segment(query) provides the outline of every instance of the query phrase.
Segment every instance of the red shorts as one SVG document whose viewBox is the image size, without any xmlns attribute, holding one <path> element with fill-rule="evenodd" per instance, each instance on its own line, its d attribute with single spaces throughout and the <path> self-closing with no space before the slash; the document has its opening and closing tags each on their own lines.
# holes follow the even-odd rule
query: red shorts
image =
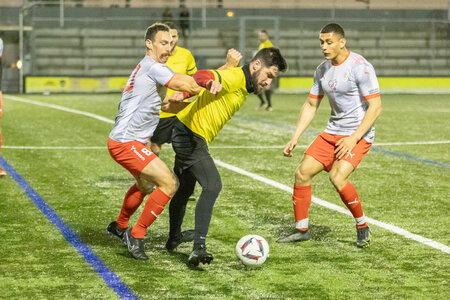
<svg viewBox="0 0 450 300">
<path fill-rule="evenodd" d="M 123 143 L 115 141 L 109 138 L 108 141 L 108 149 L 111 156 L 114 160 L 130 172 L 134 177 L 139 178 L 141 172 L 151 161 L 157 157 L 151 150 L 149 146 L 140 142 L 136 141 L 125 142 Z"/>
<path fill-rule="evenodd" d="M 326 171 L 329 172 L 337 159 L 334 152 L 336 147 L 336 143 L 342 138 L 348 136 L 342 135 L 334 135 L 324 132 L 315 139 L 307 149 L 304 153 L 311 156 L 324 165 Z M 356 168 L 362 159 L 368 152 L 372 144 L 363 139 L 361 139 L 356 145 L 353 149 L 351 153 L 348 153 L 341 159 L 349 162 Z"/>
</svg>

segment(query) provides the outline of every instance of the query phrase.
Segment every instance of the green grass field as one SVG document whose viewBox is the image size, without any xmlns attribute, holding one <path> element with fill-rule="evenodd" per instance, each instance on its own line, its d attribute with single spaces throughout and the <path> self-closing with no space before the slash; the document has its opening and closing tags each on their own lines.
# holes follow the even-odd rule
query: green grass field
<svg viewBox="0 0 450 300">
<path fill-rule="evenodd" d="M 372 224 L 372 246 L 368 249 L 356 249 L 354 221 L 351 217 L 315 204 L 310 209 L 312 241 L 298 244 L 276 244 L 276 238 L 293 232 L 294 224 L 291 195 L 287 192 L 219 166 L 224 188 L 216 202 L 207 242 L 208 248 L 215 257 L 213 263 L 195 271 L 186 265 L 192 244 L 183 244 L 173 253 L 168 253 L 164 247 L 168 233 L 168 211 L 164 212 L 147 232 L 146 247 L 150 260 L 145 262 L 133 260 L 119 240 L 111 239 L 106 233 L 106 226 L 118 215 L 124 194 L 133 183 L 132 176 L 111 159 L 106 148 L 106 139 L 113 125 L 90 117 L 14 100 L 5 94 L 2 120 L 3 146 L 1 155 L 30 185 L 97 256 L 141 299 L 177 298 L 238 299 L 450 299 L 450 255 L 445 252 Z M 366 216 L 396 226 L 449 247 L 450 175 L 450 95 L 383 95 L 383 113 L 377 122 L 376 144 L 350 179 L 358 190 Z M 119 297 L 65 239 L 61 233 L 33 203 L 14 180 L 9 176 L 0 181 L 0 299 L 115 299 Z M 304 148 L 325 128 L 330 109 L 325 98 L 315 119 L 300 141 L 293 158 L 283 158 L 282 147 L 289 140 L 306 95 L 275 95 L 273 112 L 256 110 L 257 98 L 251 95 L 242 108 L 224 128 L 211 145 L 212 156 L 221 161 L 291 187 L 294 171 L 301 159 Z M 112 120 L 116 114 L 120 94 L 93 95 L 28 95 L 24 98 L 96 114 Z M 235 243 L 245 234 L 257 234 L 266 238 L 270 246 L 270 257 L 259 269 L 248 269 L 237 260 L 234 251 Z M 313 196 L 345 208 L 325 173 L 317 175 L 313 184 Z M 183 229 L 193 228 L 195 202 L 189 202 Z M 166 144 L 161 157 L 171 168 L 174 156 L 170 146 Z M 444 143 L 418 144 L 431 141 L 448 141 Z M 71 147 L 94 147 L 86 149 L 75 149 Z M 14 146 L 25 146 L 31 148 L 19 149 Z M 63 146 L 69 149 L 50 149 Z"/>
</svg>

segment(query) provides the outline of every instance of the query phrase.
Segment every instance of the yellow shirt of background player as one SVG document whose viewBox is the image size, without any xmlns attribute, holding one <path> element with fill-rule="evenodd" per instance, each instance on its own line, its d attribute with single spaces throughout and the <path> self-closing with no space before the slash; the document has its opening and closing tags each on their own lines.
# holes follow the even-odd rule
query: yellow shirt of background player
<svg viewBox="0 0 450 300">
<path fill-rule="evenodd" d="M 197 72 L 196 64 L 194 58 L 189 50 L 178 46 L 176 46 L 175 53 L 170 56 L 166 64 L 170 69 L 176 73 L 191 75 Z M 170 117 L 175 116 L 175 114 L 167 113 L 160 111 L 160 118 L 166 118 Z M 176 91 L 167 88 L 167 94 L 170 98 Z"/>
<path fill-rule="evenodd" d="M 240 107 L 245 100 L 248 94 L 246 87 L 246 78 L 242 67 L 237 67 L 224 70 L 211 70 L 214 74 L 215 80 L 219 81 L 223 86 L 222 90 L 216 97 L 204 89 L 190 105 L 177 114 L 177 118 L 192 131 L 205 138 L 208 145 L 211 142 L 225 124 Z"/>
<path fill-rule="evenodd" d="M 260 44 L 258 50 L 258 51 L 264 48 L 274 47 L 273 46 L 273 45 L 270 40 L 266 40 L 266 41 Z"/>
</svg>

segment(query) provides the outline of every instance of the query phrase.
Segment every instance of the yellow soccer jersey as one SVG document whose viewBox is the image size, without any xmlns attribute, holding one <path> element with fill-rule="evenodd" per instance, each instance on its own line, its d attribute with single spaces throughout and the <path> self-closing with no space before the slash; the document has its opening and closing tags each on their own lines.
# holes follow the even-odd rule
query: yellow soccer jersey
<svg viewBox="0 0 450 300">
<path fill-rule="evenodd" d="M 178 46 L 176 46 L 175 54 L 171 55 L 166 63 L 167 66 L 176 73 L 191 75 L 197 72 L 196 64 L 194 58 L 189 50 Z M 175 116 L 175 114 L 168 113 L 160 111 L 160 118 L 165 118 Z M 167 89 L 167 95 L 171 96 L 178 91 L 176 91 L 169 89 Z"/>
<path fill-rule="evenodd" d="M 253 91 L 250 73 L 248 65 L 244 66 L 224 70 L 213 70 L 214 76 L 216 80 L 222 83 L 223 87 L 222 91 L 215 97 L 204 88 L 193 102 L 177 114 L 177 118 L 192 131 L 205 138 L 207 145 L 213 140 L 224 125 L 234 114 L 245 100 L 248 94 Z"/>
<path fill-rule="evenodd" d="M 273 46 L 273 45 L 270 40 L 266 40 L 266 41 L 260 44 L 258 50 L 258 51 L 264 48 L 274 47 Z"/>
</svg>

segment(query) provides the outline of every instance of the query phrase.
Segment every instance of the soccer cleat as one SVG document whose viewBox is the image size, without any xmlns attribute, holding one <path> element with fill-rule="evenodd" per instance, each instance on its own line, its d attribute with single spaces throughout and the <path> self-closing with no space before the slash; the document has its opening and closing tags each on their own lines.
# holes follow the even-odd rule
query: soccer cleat
<svg viewBox="0 0 450 300">
<path fill-rule="evenodd" d="M 267 106 L 269 107 L 266 107 L 266 111 L 273 111 L 273 108 L 271 106 Z"/>
<path fill-rule="evenodd" d="M 169 237 L 168 241 L 166 243 L 166 249 L 170 252 L 176 249 L 181 243 L 185 242 L 189 242 L 194 240 L 194 236 L 195 232 L 194 230 L 188 230 L 181 232 L 182 233 L 178 236 L 174 237 Z"/>
<path fill-rule="evenodd" d="M 275 242 L 280 243 L 287 243 L 298 242 L 307 241 L 311 239 L 311 236 L 309 231 L 307 229 L 306 231 L 296 230 L 297 232 L 291 235 L 284 237 L 280 238 Z"/>
<path fill-rule="evenodd" d="M 210 264 L 210 263 L 213 259 L 213 255 L 207 252 L 206 251 L 206 246 L 203 244 L 201 244 L 194 248 L 188 259 L 188 263 L 189 265 L 197 267 L 200 263 L 200 262 L 204 264 Z"/>
<path fill-rule="evenodd" d="M 356 244 L 358 248 L 366 248 L 370 246 L 370 242 L 371 234 L 370 230 L 368 226 L 361 228 L 357 228 L 357 239 Z"/>
<path fill-rule="evenodd" d="M 133 257 L 134 258 L 138 260 L 147 260 L 149 259 L 147 255 L 145 254 L 144 239 L 142 238 L 134 238 L 131 233 L 131 228 L 130 228 L 125 231 L 125 232 L 123 236 L 124 243 L 127 247 L 129 252 Z"/>
<path fill-rule="evenodd" d="M 124 232 L 125 232 L 127 228 L 120 228 L 117 222 L 115 221 L 114 221 L 110 223 L 107 228 L 107 232 L 112 236 L 116 237 L 120 239 L 123 239 Z"/>
<path fill-rule="evenodd" d="M 7 174 L 7 172 L 1 169 L 0 170 L 0 178 L 2 178 L 6 176 Z"/>
</svg>

